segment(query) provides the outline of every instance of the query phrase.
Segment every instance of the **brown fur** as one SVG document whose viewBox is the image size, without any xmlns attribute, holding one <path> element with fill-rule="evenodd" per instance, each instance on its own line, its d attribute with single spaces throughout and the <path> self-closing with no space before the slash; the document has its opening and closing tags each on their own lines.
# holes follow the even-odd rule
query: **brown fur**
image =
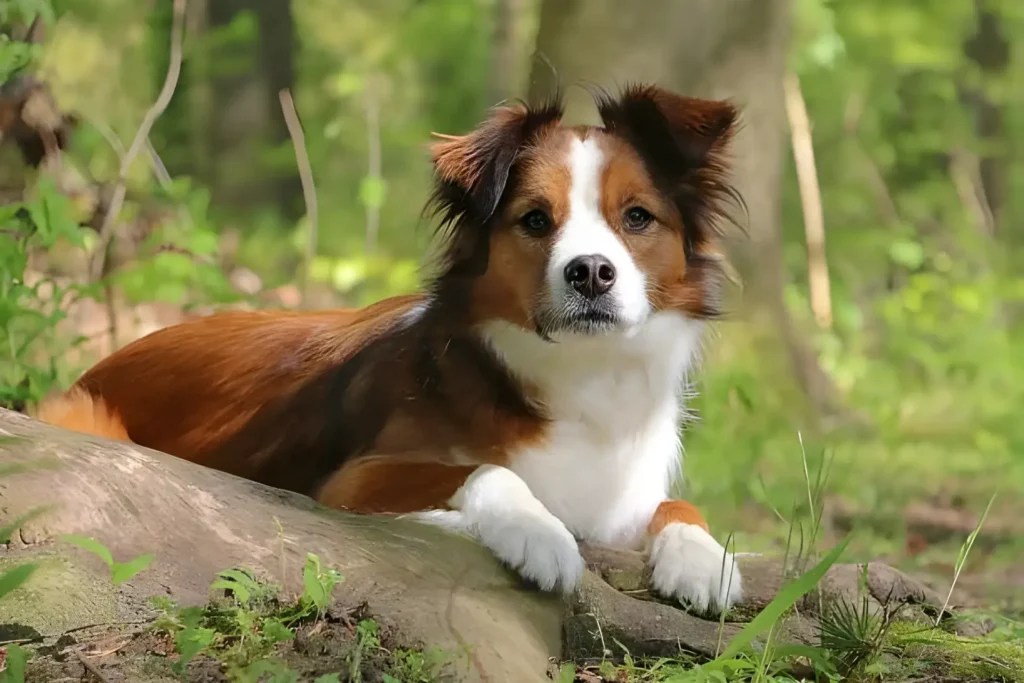
<svg viewBox="0 0 1024 683">
<path fill-rule="evenodd" d="M 282 311 L 248 311 L 224 313 L 163 328 L 129 344 L 90 369 L 73 385 L 73 395 L 90 394 L 115 407 L 130 439 L 136 443 L 203 464 L 215 448 L 244 425 L 261 406 L 317 373 L 349 357 L 367 337 L 379 333 L 390 321 L 421 299 L 414 296 L 386 300 L 364 309 L 302 313 Z M 57 402 L 44 402 L 39 416 L 53 416 Z M 61 420 L 61 426 L 76 428 Z"/>
<path fill-rule="evenodd" d="M 35 415 L 37 419 L 50 424 L 57 425 L 70 430 L 116 440 L 129 440 L 129 435 L 121 419 L 115 410 L 110 409 L 102 398 L 93 396 L 77 386 L 65 394 L 44 402 Z"/>
<path fill-rule="evenodd" d="M 661 503 L 652 517 L 647 528 L 648 537 L 654 537 L 670 524 L 675 523 L 690 524 L 699 526 L 709 532 L 707 524 L 699 510 L 689 502 L 678 500 L 672 500 Z"/>
<path fill-rule="evenodd" d="M 388 457 L 373 456 L 352 461 L 341 468 L 327 482 L 319 492 L 319 502 L 329 507 L 375 513 L 390 513 L 399 514 L 432 509 L 441 509 L 478 465 L 447 465 L 434 462 L 412 461 Z"/>
</svg>

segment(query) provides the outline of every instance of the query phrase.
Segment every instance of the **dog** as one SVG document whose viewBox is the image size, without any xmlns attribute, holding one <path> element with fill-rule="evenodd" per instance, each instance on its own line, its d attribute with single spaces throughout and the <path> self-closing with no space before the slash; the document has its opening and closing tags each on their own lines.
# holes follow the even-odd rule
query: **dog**
<svg viewBox="0 0 1024 683">
<path fill-rule="evenodd" d="M 427 206 L 440 224 L 440 257 L 422 293 L 385 299 L 365 308 L 315 312 L 231 311 L 161 329 L 129 344 L 88 370 L 67 393 L 42 403 L 38 418 L 65 428 L 126 440 L 272 486 L 309 495 L 327 506 L 364 513 L 405 515 L 475 537 L 504 563 L 545 591 L 574 591 L 584 570 L 578 540 L 647 551 L 654 590 L 704 613 L 722 613 L 742 598 L 742 583 L 733 555 L 714 539 L 696 507 L 668 496 L 681 465 L 680 427 L 686 378 L 696 363 L 706 327 L 720 312 L 725 269 L 719 251 L 726 202 L 739 198 L 729 183 L 729 151 L 740 113 L 731 103 L 681 96 L 649 84 L 631 84 L 616 96 L 595 92 L 601 126 L 566 126 L 558 99 L 538 105 L 510 104 L 493 108 L 487 119 L 467 135 L 442 137 L 430 146 L 436 184 Z"/>
</svg>

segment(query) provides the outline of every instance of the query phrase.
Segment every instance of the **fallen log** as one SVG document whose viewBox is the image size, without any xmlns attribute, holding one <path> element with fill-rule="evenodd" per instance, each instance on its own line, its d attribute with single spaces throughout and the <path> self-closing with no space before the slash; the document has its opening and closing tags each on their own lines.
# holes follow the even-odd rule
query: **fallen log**
<svg viewBox="0 0 1024 683">
<path fill-rule="evenodd" d="M 46 511 L 24 522 L 0 556 L 0 573 L 16 564 L 33 560 L 40 568 L 21 588 L 0 601 L 0 642 L 15 640 L 49 644 L 44 655 L 56 657 L 98 626 L 134 624 L 153 619 L 150 596 L 173 596 L 180 604 L 205 605 L 217 571 L 244 566 L 296 595 L 302 590 L 302 567 L 309 552 L 345 576 L 333 596 L 335 614 L 363 612 L 374 616 L 395 646 L 416 647 L 430 645 L 465 654 L 464 680 L 521 682 L 546 681 L 550 659 L 583 660 L 621 654 L 620 645 L 635 655 L 670 656 L 684 650 L 710 657 L 741 628 L 742 623 L 703 619 L 661 601 L 649 592 L 640 554 L 586 546 L 582 548 L 589 567 L 582 586 L 570 600 L 542 593 L 524 584 L 474 541 L 408 520 L 350 514 L 324 508 L 307 497 L 267 487 L 144 448 L 70 432 L 39 423 L 22 414 L 0 409 L 0 496 L 0 526 L 41 505 Z M 770 558 L 742 556 L 745 597 L 732 619 L 748 620 L 773 598 L 783 581 L 781 562 Z M 939 608 L 942 602 L 937 595 L 890 567 L 869 563 L 867 587 L 875 603 L 899 601 Z M 150 552 L 155 558 L 145 570 L 118 586 L 111 583 L 110 570 L 99 558 L 59 539 L 66 534 L 89 536 L 104 544 L 119 562 Z M 816 641 L 816 594 L 808 596 L 799 613 L 785 621 L 785 640 L 810 644 Z M 820 585 L 823 596 L 856 595 L 862 569 L 857 565 L 836 565 Z M 109 680 L 166 680 L 111 675 Z"/>
</svg>

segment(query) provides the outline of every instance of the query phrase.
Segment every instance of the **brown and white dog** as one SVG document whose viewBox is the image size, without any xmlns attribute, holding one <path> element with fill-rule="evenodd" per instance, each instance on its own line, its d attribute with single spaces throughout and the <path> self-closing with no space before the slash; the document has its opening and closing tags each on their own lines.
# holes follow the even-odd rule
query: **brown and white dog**
<svg viewBox="0 0 1024 683">
<path fill-rule="evenodd" d="M 408 514 L 476 537 L 506 563 L 545 590 L 573 590 L 584 568 L 576 540 L 649 550 L 655 589 L 703 611 L 720 612 L 739 600 L 742 584 L 732 556 L 711 536 L 698 510 L 668 496 L 681 464 L 680 423 L 685 380 L 695 361 L 706 320 L 716 315 L 723 268 L 715 250 L 724 201 L 736 196 L 727 183 L 727 147 L 736 129 L 737 111 L 727 102 L 686 98 L 649 86 L 630 86 L 620 97 L 597 96 L 602 127 L 563 126 L 560 105 L 500 107 L 471 134 L 443 139 L 432 147 L 436 178 L 434 201 L 445 236 L 440 267 L 424 294 L 394 297 L 361 309 L 306 313 L 275 311 L 225 313 L 162 329 L 121 349 L 89 370 L 66 395 L 43 404 L 38 417 L 66 428 L 119 438 L 271 485 L 311 495 L 327 506 L 369 513 Z"/>
</svg>

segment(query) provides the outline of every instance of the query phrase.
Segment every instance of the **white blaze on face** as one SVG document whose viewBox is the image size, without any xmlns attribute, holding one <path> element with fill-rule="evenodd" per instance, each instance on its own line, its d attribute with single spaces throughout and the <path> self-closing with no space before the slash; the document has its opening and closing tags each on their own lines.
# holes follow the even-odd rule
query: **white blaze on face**
<svg viewBox="0 0 1024 683">
<path fill-rule="evenodd" d="M 573 138 L 568 157 L 570 172 L 569 207 L 568 219 L 557 234 L 547 272 L 552 307 L 557 310 L 571 291 L 564 274 L 566 266 L 576 257 L 587 255 L 601 255 L 610 261 L 616 271 L 615 282 L 608 296 L 613 297 L 618 314 L 626 325 L 640 324 L 648 315 L 650 308 L 647 298 L 644 274 L 640 271 L 623 243 L 610 227 L 601 212 L 602 172 L 606 162 L 602 150 L 594 138 L 584 140 Z"/>
</svg>

